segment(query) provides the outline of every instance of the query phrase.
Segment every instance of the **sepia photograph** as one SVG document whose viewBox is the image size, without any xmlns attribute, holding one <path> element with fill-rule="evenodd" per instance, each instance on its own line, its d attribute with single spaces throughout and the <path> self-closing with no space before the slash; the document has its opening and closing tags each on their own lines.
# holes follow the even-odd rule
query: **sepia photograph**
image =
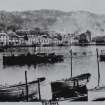
<svg viewBox="0 0 105 105">
<path fill-rule="evenodd" d="M 92 102 L 104 102 L 105 100 L 105 38 L 105 0 L 0 0 L 0 103 L 8 102 L 9 103 L 13 102 L 20 103 L 18 102 L 26 103 L 30 102 L 36 105 L 69 105 L 72 103 L 83 102 L 87 103 Z"/>
</svg>

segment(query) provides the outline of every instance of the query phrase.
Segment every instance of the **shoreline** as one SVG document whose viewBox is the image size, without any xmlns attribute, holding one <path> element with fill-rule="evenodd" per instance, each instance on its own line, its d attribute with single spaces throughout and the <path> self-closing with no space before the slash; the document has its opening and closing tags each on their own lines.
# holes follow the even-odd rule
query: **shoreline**
<svg viewBox="0 0 105 105">
<path fill-rule="evenodd" d="M 82 47 L 89 46 L 104 46 L 105 44 L 105 43 L 100 43 L 102 44 L 98 43 L 97 44 L 95 43 L 86 43 L 82 44 L 78 44 L 64 45 L 3 45 L 5 46 L 0 45 L 0 48 L 4 48 L 15 47 L 60 47 L 73 46 L 84 46 Z"/>
</svg>

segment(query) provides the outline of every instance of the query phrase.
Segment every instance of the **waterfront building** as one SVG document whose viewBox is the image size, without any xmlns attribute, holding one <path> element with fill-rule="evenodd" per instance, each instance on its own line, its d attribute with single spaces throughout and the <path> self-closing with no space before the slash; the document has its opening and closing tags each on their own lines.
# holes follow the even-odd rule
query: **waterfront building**
<svg viewBox="0 0 105 105">
<path fill-rule="evenodd" d="M 9 45 L 18 45 L 19 43 L 19 39 L 15 32 L 8 32 L 9 40 Z"/>
<path fill-rule="evenodd" d="M 91 32 L 90 31 L 86 31 L 86 32 L 79 34 L 81 35 L 76 36 L 76 39 L 78 39 L 78 43 L 90 43 L 91 39 Z"/>
<path fill-rule="evenodd" d="M 27 35 L 28 39 L 27 41 L 26 39 L 26 44 L 29 45 L 37 44 L 38 42 L 38 37 L 34 35 Z"/>
<path fill-rule="evenodd" d="M 62 36 L 62 43 L 65 45 L 70 45 L 71 39 L 71 37 L 70 37 L 66 34 Z"/>
<path fill-rule="evenodd" d="M 15 33 L 16 32 L 8 31 L 8 34 L 7 32 L 9 39 L 9 45 L 21 45 L 25 44 L 25 40 L 24 36 L 20 36 Z"/>
<path fill-rule="evenodd" d="M 3 45 L 7 45 L 9 41 L 9 37 L 8 37 L 7 33 L 0 33 L 0 45 L 5 46 Z"/>
<path fill-rule="evenodd" d="M 39 37 L 39 42 L 41 45 L 42 46 L 48 46 L 52 44 L 52 39 L 46 35 L 43 35 Z"/>
<path fill-rule="evenodd" d="M 92 42 L 95 42 L 97 44 L 105 43 L 105 36 L 97 36 L 92 38 Z"/>
</svg>

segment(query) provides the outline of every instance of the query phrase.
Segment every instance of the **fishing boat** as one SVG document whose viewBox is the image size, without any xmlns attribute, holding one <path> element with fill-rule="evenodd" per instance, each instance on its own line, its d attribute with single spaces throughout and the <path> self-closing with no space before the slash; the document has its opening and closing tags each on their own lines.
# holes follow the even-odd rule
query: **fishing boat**
<svg viewBox="0 0 105 105">
<path fill-rule="evenodd" d="M 100 61 L 105 61 L 105 50 L 101 50 L 101 54 L 99 55 L 100 59 Z"/>
<path fill-rule="evenodd" d="M 8 65 L 6 66 L 13 65 L 34 65 L 42 63 L 54 63 L 63 61 L 63 55 L 57 55 L 54 53 L 48 53 L 50 54 L 44 53 L 40 53 L 32 54 L 29 53 L 25 54 L 18 54 L 20 55 L 15 54 L 7 55 L 3 55 L 3 65 Z"/>
<path fill-rule="evenodd" d="M 59 99 L 64 98 L 71 98 L 78 97 L 74 99 L 79 99 L 81 95 L 82 97 L 82 99 L 88 97 L 86 96 L 87 92 L 87 88 L 86 85 L 89 81 L 89 79 L 91 75 L 88 73 L 86 74 L 82 74 L 78 76 L 74 77 L 64 80 L 59 80 L 51 83 L 52 91 L 53 95 L 53 99 L 61 98 Z"/>
<path fill-rule="evenodd" d="M 41 77 L 43 78 L 38 78 L 38 80 L 32 81 L 27 83 L 27 85 L 24 83 L 14 85 L 4 86 L 1 85 L 0 88 L 0 101 L 3 102 L 13 102 L 22 101 L 26 101 L 27 99 L 27 88 L 28 90 L 28 100 L 31 101 L 34 99 L 38 99 L 35 97 L 38 93 L 38 88 L 37 84 L 38 86 L 38 81 L 43 82 L 45 79 L 45 77 Z"/>
<path fill-rule="evenodd" d="M 73 100 L 71 101 L 87 101 L 88 99 L 87 88 L 86 86 L 89 81 L 89 80 L 91 76 L 91 75 L 90 73 L 86 73 L 78 75 L 79 76 L 72 77 L 72 49 L 71 52 L 71 77 L 67 79 L 59 80 L 52 82 L 51 81 L 52 95 L 52 99 L 55 100 L 60 100 L 64 99 L 64 100 L 69 98 Z"/>
</svg>

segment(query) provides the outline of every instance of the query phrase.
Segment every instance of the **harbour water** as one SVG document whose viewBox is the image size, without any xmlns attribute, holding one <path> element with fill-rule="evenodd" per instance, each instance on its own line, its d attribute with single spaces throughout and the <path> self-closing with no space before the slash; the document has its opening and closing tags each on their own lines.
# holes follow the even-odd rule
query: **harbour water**
<svg viewBox="0 0 105 105">
<path fill-rule="evenodd" d="M 91 77 L 90 81 L 87 86 L 89 90 L 89 88 L 93 88 L 97 86 L 98 73 L 97 66 L 97 61 L 96 48 L 98 48 L 100 54 L 100 50 L 101 50 L 105 49 L 105 46 L 91 46 L 83 47 L 77 46 L 74 46 L 70 47 L 46 47 L 36 48 L 36 52 L 46 52 L 44 53 L 54 52 L 58 54 L 63 54 L 64 56 L 64 61 L 59 63 L 49 64 L 44 64 L 34 65 L 30 66 L 30 67 L 26 65 L 24 66 L 14 66 L 4 67 L 3 64 L 3 53 L 0 53 L 0 84 L 5 85 L 9 85 L 16 84 L 20 82 L 25 82 L 25 76 L 24 71 L 28 70 L 27 71 L 28 75 L 28 81 L 30 81 L 34 80 L 39 77 L 46 77 L 46 81 L 45 82 L 41 88 L 41 93 L 43 98 L 48 99 L 52 98 L 51 97 L 51 88 L 49 84 L 52 81 L 68 78 L 70 78 L 71 74 L 70 73 L 71 64 L 70 66 L 70 51 L 71 47 L 73 52 L 74 53 L 73 60 L 73 76 L 76 76 L 80 74 L 87 73 L 91 73 L 92 76 Z M 100 62 L 100 74 L 101 76 L 100 85 L 103 86 L 105 85 L 105 62 Z M 35 49 L 31 48 L 26 48 L 30 51 L 32 51 Z M 90 100 L 91 100 L 90 96 L 89 99 Z M 103 98 L 105 96 L 104 94 Z"/>
</svg>

